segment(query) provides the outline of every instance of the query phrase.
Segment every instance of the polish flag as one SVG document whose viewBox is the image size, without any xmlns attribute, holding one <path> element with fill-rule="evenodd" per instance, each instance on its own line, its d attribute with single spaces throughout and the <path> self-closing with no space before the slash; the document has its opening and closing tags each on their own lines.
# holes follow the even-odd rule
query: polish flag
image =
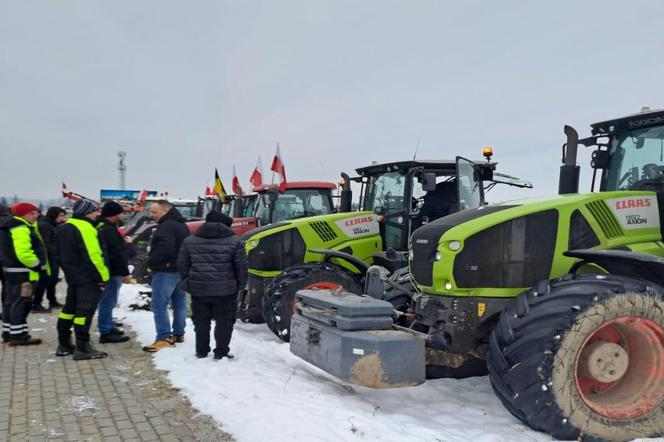
<svg viewBox="0 0 664 442">
<path fill-rule="evenodd" d="M 272 163 L 270 170 L 278 175 L 279 175 L 279 191 L 284 192 L 286 188 L 286 182 L 287 184 L 284 162 L 280 151 L 280 147 L 277 142 L 277 149 L 274 157 Z"/>
<path fill-rule="evenodd" d="M 138 197 L 138 200 L 144 202 L 147 198 L 148 195 L 147 190 L 143 189 L 140 193 Z"/>
<path fill-rule="evenodd" d="M 243 189 L 241 188 L 239 179 L 237 175 L 235 165 L 233 165 L 233 170 L 232 189 L 235 195 L 242 195 L 243 193 Z"/>
<path fill-rule="evenodd" d="M 209 186 L 207 186 L 205 187 L 204 196 L 210 196 L 215 194 L 211 191 L 211 190 Z"/>
<path fill-rule="evenodd" d="M 254 187 L 258 187 L 262 186 L 263 182 L 263 166 L 261 157 L 259 155 L 256 166 L 250 177 L 249 181 Z"/>
</svg>

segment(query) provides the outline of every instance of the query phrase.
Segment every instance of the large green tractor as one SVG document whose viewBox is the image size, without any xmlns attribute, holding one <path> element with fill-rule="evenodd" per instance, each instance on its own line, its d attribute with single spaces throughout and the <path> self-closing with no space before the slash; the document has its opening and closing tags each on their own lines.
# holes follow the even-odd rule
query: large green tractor
<svg viewBox="0 0 664 442">
<path fill-rule="evenodd" d="M 484 189 L 499 183 L 531 188 L 530 183 L 495 172 L 496 163 L 490 161 L 492 150 L 486 147 L 484 154 L 487 160 L 477 164 L 460 157 L 455 160 L 441 161 L 405 161 L 373 165 L 356 169 L 358 176 L 351 179 L 345 173 L 340 213 L 279 222 L 244 234 L 249 263 L 249 288 L 240 300 L 239 318 L 255 322 L 266 321 L 269 328 L 284 341 L 289 339 L 290 319 L 294 309 L 295 292 L 304 288 L 343 288 L 354 291 L 361 291 L 365 274 L 370 265 L 375 263 L 394 271 L 407 265 L 407 249 L 409 236 L 418 227 L 440 217 L 459 210 L 484 205 Z M 360 185 L 359 210 L 351 212 L 351 180 Z"/>
<path fill-rule="evenodd" d="M 416 230 L 410 238 L 409 278 L 384 272 L 369 272 L 364 296 L 329 293 L 344 302 L 322 302 L 318 292 L 300 291 L 291 333 L 291 351 L 346 381 L 376 387 L 418 384 L 426 377 L 450 376 L 461 377 L 478 373 L 486 362 L 494 390 L 508 410 L 527 425 L 562 439 L 630 440 L 635 438 L 664 436 L 664 246 L 662 239 L 664 204 L 664 111 L 646 111 L 633 115 L 592 125 L 592 136 L 579 140 L 575 130 L 566 125 L 567 142 L 564 146 L 558 196 L 498 204 L 466 210 L 434 221 Z M 362 324 L 379 324 L 364 304 L 394 299 L 394 291 L 408 295 L 409 303 L 396 302 L 392 325 L 347 327 L 345 315 L 374 318 Z M 577 145 L 596 146 L 592 155 L 593 193 L 578 194 Z"/>
</svg>

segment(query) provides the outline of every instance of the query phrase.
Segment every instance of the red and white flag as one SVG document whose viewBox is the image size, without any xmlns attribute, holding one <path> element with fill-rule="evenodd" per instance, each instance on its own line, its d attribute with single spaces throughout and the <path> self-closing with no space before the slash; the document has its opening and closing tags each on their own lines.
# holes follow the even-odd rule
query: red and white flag
<svg viewBox="0 0 664 442">
<path fill-rule="evenodd" d="M 254 187 L 258 187 L 262 186 L 263 182 L 263 166 L 261 157 L 259 155 L 256 166 L 250 177 L 249 181 Z"/>
<path fill-rule="evenodd" d="M 144 188 L 140 193 L 138 197 L 138 200 L 142 202 L 144 202 L 147 198 L 148 195 L 146 190 Z"/>
<path fill-rule="evenodd" d="M 237 175 L 235 165 L 233 165 L 233 170 L 232 189 L 235 195 L 243 195 L 243 190 L 241 187 L 239 179 Z"/>
<path fill-rule="evenodd" d="M 209 186 L 207 186 L 205 187 L 204 196 L 214 196 L 214 194 Z"/>
<path fill-rule="evenodd" d="M 287 182 L 285 168 L 282 156 L 280 151 L 280 147 L 277 142 L 277 149 L 271 165 L 271 171 L 276 173 L 279 177 L 279 191 L 284 192 L 286 188 L 286 184 Z"/>
</svg>

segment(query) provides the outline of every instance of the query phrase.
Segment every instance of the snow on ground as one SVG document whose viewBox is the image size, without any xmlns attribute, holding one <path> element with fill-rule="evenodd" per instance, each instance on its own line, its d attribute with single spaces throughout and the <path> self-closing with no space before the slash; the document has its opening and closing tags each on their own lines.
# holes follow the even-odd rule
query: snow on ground
<svg viewBox="0 0 664 442">
<path fill-rule="evenodd" d="M 261 440 L 282 441 L 462 441 L 544 441 L 552 438 L 527 428 L 509 414 L 494 395 L 487 376 L 462 380 L 430 380 L 417 387 L 386 390 L 374 390 L 344 383 L 290 354 L 288 345 L 278 340 L 264 325 L 236 324 L 231 346 L 235 359 L 215 361 L 210 357 L 202 360 L 195 358 L 193 324 L 188 320 L 185 343 L 156 353 L 154 357 L 157 368 L 168 371 L 171 382 L 184 393 L 198 410 L 213 417 L 240 442 Z M 148 344 L 154 341 L 154 324 L 152 314 L 146 311 L 132 311 L 127 308 L 136 298 L 140 286 L 123 285 L 119 305 L 125 318 L 124 322 L 135 331 L 141 343 Z"/>
</svg>

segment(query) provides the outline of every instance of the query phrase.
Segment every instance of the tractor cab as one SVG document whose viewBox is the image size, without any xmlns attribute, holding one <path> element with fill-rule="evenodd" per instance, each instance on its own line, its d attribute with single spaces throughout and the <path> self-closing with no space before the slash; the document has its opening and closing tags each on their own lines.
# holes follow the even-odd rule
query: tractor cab
<svg viewBox="0 0 664 442">
<path fill-rule="evenodd" d="M 559 188 L 559 194 L 578 193 L 579 168 L 576 164 L 578 145 L 595 146 L 596 150 L 592 154 L 591 166 L 594 170 L 591 190 L 595 190 L 599 171 L 599 191 L 647 190 L 661 191 L 664 185 L 664 110 L 652 111 L 645 107 L 642 112 L 617 119 L 600 122 L 591 125 L 593 135 L 580 140 L 576 131 L 571 126 L 565 126 L 567 141 L 564 147 L 563 164 L 561 168 Z"/>
<path fill-rule="evenodd" d="M 360 201 L 360 211 L 372 211 L 378 215 L 380 230 L 384 248 L 403 251 L 407 250 L 408 240 L 412 232 L 419 227 L 432 221 L 455 212 L 485 205 L 485 192 L 499 182 L 521 187 L 533 187 L 529 182 L 495 172 L 496 163 L 490 160 L 493 153 L 490 148 L 485 148 L 484 154 L 487 160 L 474 162 L 458 156 L 455 160 L 438 160 L 434 161 L 418 160 L 378 164 L 355 169 L 359 176 L 351 180 L 361 184 Z"/>
<path fill-rule="evenodd" d="M 288 182 L 282 193 L 279 189 L 279 185 L 272 184 L 253 188 L 257 195 L 253 208 L 258 227 L 289 220 L 333 213 L 332 190 L 336 189 L 336 184 L 328 182 L 301 181 L 303 182 Z"/>
</svg>

